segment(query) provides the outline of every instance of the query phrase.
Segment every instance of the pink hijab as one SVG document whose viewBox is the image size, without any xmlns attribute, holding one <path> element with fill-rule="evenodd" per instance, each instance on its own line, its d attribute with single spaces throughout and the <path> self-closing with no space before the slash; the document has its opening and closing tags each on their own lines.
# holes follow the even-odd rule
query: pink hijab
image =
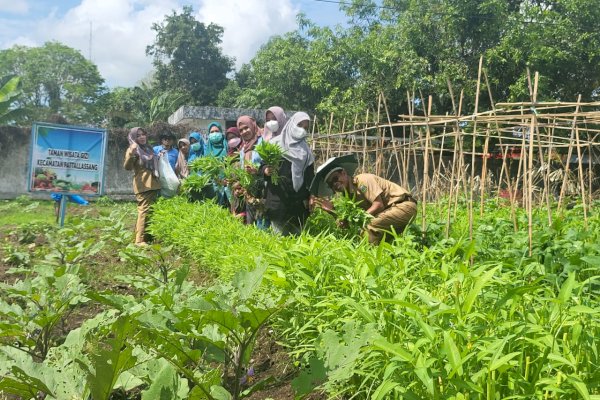
<svg viewBox="0 0 600 400">
<path fill-rule="evenodd" d="M 282 131 L 287 121 L 287 116 L 282 108 L 278 106 L 271 106 L 265 114 L 265 122 L 266 120 L 266 113 L 270 111 L 274 114 L 279 126 L 278 130 L 275 132 L 271 132 L 265 127 L 264 131 L 262 136 L 264 140 L 269 141 L 273 138 L 279 135 Z"/>
<path fill-rule="evenodd" d="M 189 174 L 189 170 L 187 160 L 187 156 L 182 152 L 184 151 L 179 150 L 175 170 L 176 175 L 181 179 L 187 178 Z M 180 143 L 184 143 L 187 144 L 189 150 L 190 143 L 188 139 L 182 138 L 178 142 L 178 148 Z"/>
<path fill-rule="evenodd" d="M 139 130 L 146 132 L 143 128 L 139 127 L 135 127 L 130 130 L 128 137 L 128 141 L 131 146 L 135 142 L 137 145 L 136 152 L 139 158 L 139 161 L 142 166 L 153 171 L 156 175 L 158 172 L 158 161 L 154 154 L 153 148 L 148 144 L 141 145 L 137 141 L 137 135 Z"/>
<path fill-rule="evenodd" d="M 244 125 L 248 126 L 250 130 L 253 135 L 252 138 L 247 141 L 244 140 L 242 135 L 242 148 L 245 154 L 247 154 L 252 150 L 258 139 L 259 135 L 259 130 L 257 125 L 255 121 L 252 117 L 245 115 L 238 117 L 237 123 L 237 127 L 240 131 L 240 126 Z"/>
</svg>

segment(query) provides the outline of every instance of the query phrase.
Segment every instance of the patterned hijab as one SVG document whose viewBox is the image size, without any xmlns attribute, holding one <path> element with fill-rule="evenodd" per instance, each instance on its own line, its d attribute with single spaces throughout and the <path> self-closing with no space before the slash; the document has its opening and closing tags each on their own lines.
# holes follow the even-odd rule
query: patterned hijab
<svg viewBox="0 0 600 400">
<path fill-rule="evenodd" d="M 188 155 L 184 155 L 183 151 L 179 150 L 178 153 L 178 157 L 175 168 L 175 172 L 178 177 L 182 178 L 187 178 L 189 174 L 189 170 L 187 160 Z M 178 142 L 178 148 L 180 143 L 184 143 L 188 145 L 188 153 L 190 144 L 189 140 L 184 138 L 180 138 Z"/>
<path fill-rule="evenodd" d="M 131 147 L 131 145 L 136 142 L 137 146 L 136 152 L 139 158 L 140 165 L 146 168 L 151 170 L 154 174 L 158 174 L 158 161 L 157 157 L 155 157 L 153 149 L 148 143 L 142 145 L 137 142 L 137 135 L 140 130 L 146 133 L 146 131 L 140 127 L 135 127 L 130 130 L 128 137 L 128 141 Z"/>
<path fill-rule="evenodd" d="M 314 163 L 314 157 L 307 143 L 304 139 L 299 141 L 294 139 L 291 134 L 293 130 L 301 121 L 310 121 L 310 117 L 305 112 L 297 112 L 291 117 L 283 128 L 281 134 L 273 138 L 271 142 L 280 146 L 284 152 L 283 157 L 292 163 L 292 181 L 294 190 L 298 192 L 301 188 L 304 182 L 304 172 L 307 167 Z"/>
<path fill-rule="evenodd" d="M 249 116 L 245 115 L 239 117 L 237 121 L 237 127 L 241 132 L 240 125 L 246 125 L 251 130 L 252 136 L 248 141 L 244 140 L 242 135 L 242 147 L 244 154 L 248 154 L 254 147 L 258 139 L 259 135 L 259 130 L 257 125 L 254 119 Z"/>
<path fill-rule="evenodd" d="M 264 140 L 269 141 L 273 138 L 279 135 L 282 131 L 287 121 L 287 116 L 282 108 L 278 106 L 273 106 L 268 109 L 267 112 L 272 112 L 277 120 L 279 127 L 276 132 L 271 132 L 265 127 L 264 131 L 262 137 L 263 135 Z M 265 122 L 266 120 L 266 112 L 265 114 Z"/>
</svg>

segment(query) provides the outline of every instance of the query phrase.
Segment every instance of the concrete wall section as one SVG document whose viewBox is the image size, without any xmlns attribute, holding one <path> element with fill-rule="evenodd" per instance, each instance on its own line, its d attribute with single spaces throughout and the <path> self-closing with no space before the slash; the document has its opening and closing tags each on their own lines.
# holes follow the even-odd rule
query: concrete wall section
<svg viewBox="0 0 600 400">
<path fill-rule="evenodd" d="M 31 129 L 12 127 L 0 127 L 0 198 L 13 198 L 19 195 L 27 193 L 27 180 L 31 141 Z"/>
</svg>

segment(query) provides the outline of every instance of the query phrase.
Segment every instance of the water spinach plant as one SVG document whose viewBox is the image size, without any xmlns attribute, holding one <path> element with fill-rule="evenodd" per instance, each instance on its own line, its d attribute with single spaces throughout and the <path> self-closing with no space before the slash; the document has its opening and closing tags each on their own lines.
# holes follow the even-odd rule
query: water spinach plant
<svg viewBox="0 0 600 400">
<path fill-rule="evenodd" d="M 220 400 L 248 397 L 272 380 L 254 381 L 245 380 L 259 329 L 269 324 L 299 368 L 292 385 L 299 397 L 317 391 L 332 399 L 598 399 L 600 395 L 600 248 L 600 214 L 596 205 L 588 218 L 588 229 L 583 229 L 580 206 L 564 212 L 549 225 L 543 209 L 534 214 L 536 229 L 531 254 L 527 232 L 515 231 L 507 209 L 491 203 L 478 219 L 470 241 L 466 210 L 458 209 L 448 230 L 444 224 L 449 210 L 441 205 L 428 205 L 429 222 L 423 231 L 413 226 L 393 242 L 374 246 L 324 232 L 284 238 L 239 223 L 228 211 L 210 202 L 193 204 L 180 197 L 157 202 L 150 227 L 158 243 L 145 250 L 128 244 L 132 231 L 113 217 L 82 219 L 83 226 L 70 230 L 28 232 L 36 244 L 43 234 L 45 246 L 11 242 L 11 254 L 27 252 L 29 256 L 13 258 L 12 280 L 4 284 L 1 294 L 0 353 L 0 392 L 26 398 L 130 398 L 136 393 L 143 398 L 198 399 Z M 122 259 L 111 275 L 111 285 L 96 287 L 90 265 L 105 248 Z M 62 336 L 60 327 L 70 315 L 94 304 L 99 310 Z M 197 267 L 215 278 L 206 285 L 198 285 L 189 278 Z M 527 215 L 518 209 L 517 224 L 527 224 Z M 91 233 L 100 234 L 103 240 L 91 240 Z M 171 255 L 176 249 L 181 259 Z"/>
<path fill-rule="evenodd" d="M 319 389 L 327 392 L 331 398 L 398 399 L 449 398 L 459 399 L 518 398 L 544 398 L 594 399 L 600 394 L 597 344 L 600 336 L 599 278 L 600 251 L 595 244 L 599 242 L 600 215 L 589 217 L 590 230 L 581 229 L 581 210 L 568 210 L 549 227 L 543 210 L 536 214 L 537 227 L 534 250 L 529 256 L 527 232 L 515 232 L 506 210 L 492 204 L 477 222 L 473 240 L 468 240 L 466 212 L 458 212 L 447 239 L 443 223 L 432 223 L 426 227 L 427 242 L 416 228 L 411 228 L 393 244 L 382 243 L 378 248 L 325 234 L 273 241 L 271 236 L 242 225 L 229 225 L 229 216 L 219 213 L 214 205 L 200 204 L 194 216 L 183 208 L 179 215 L 170 199 L 161 205 L 169 211 L 155 219 L 155 229 L 170 243 L 180 245 L 211 268 L 225 276 L 259 257 L 269 264 L 265 277 L 270 293 L 280 291 L 288 294 L 291 304 L 280 312 L 274 326 L 303 371 L 294 384 L 299 394 Z M 173 218 L 175 212 L 201 233 L 191 243 L 188 229 L 167 223 L 166 214 Z M 213 240 L 224 252 L 219 256 L 193 248 L 213 248 Z M 431 215 L 447 216 L 447 209 L 432 206 Z M 524 212 L 518 221 L 527 222 Z M 221 226 L 214 222 L 222 217 Z"/>
<path fill-rule="evenodd" d="M 256 151 L 261 158 L 264 164 L 272 168 L 271 177 L 271 181 L 274 185 L 278 185 L 279 181 L 279 170 L 281 163 L 283 159 L 284 152 L 282 148 L 277 144 L 265 141 L 263 141 L 255 147 Z"/>
</svg>

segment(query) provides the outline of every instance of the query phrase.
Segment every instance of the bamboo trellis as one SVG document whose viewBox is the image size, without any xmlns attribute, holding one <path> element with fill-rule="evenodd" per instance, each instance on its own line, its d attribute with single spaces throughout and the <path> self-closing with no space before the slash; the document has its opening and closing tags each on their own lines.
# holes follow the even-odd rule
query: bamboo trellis
<svg viewBox="0 0 600 400">
<path fill-rule="evenodd" d="M 353 125 L 337 124 L 333 115 L 327 116 L 326 122 L 314 124 L 323 129 L 314 129 L 311 138 L 317 166 L 330 157 L 350 153 L 357 154 L 359 161 L 358 172 L 371 172 L 400 184 L 424 202 L 438 201 L 447 198 L 448 205 L 456 210 L 458 199 L 464 199 L 469 206 L 471 225 L 476 201 L 480 206 L 479 213 L 483 213 L 484 202 L 491 200 L 504 201 L 510 206 L 515 230 L 517 226 L 515 209 L 523 206 L 529 217 L 529 228 L 531 237 L 531 213 L 539 206 L 548 209 L 548 224 L 552 223 L 552 209 L 564 207 L 567 198 L 577 197 L 582 204 L 584 221 L 586 225 L 592 200 L 600 194 L 597 175 L 600 170 L 600 102 L 537 102 L 537 73 L 531 91 L 531 102 L 496 103 L 491 110 L 477 111 L 470 115 L 462 115 L 463 93 L 457 106 L 452 93 L 455 115 L 431 115 L 431 98 L 423 100 L 424 115 L 415 115 L 414 106 L 410 107 L 407 115 L 390 116 L 385 96 L 379 95 L 379 105 L 376 111 L 368 110 L 362 123 L 359 116 L 355 116 Z M 348 126 L 348 130 L 334 131 L 334 126 Z M 408 93 L 409 104 L 415 104 L 414 94 Z M 424 228 L 426 215 L 424 206 L 422 212 L 422 223 Z"/>
</svg>

